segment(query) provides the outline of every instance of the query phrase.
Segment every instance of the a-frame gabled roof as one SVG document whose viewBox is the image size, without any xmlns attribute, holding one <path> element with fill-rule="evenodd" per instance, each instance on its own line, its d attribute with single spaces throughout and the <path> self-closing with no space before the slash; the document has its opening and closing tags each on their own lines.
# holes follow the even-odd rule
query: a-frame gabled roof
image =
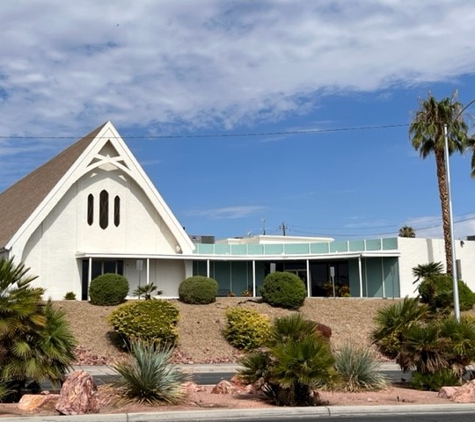
<svg viewBox="0 0 475 422">
<path fill-rule="evenodd" d="M 2 193 L 0 195 L 0 249 L 5 247 L 14 235 L 40 204 L 73 164 L 80 156 L 106 124 L 105 123 L 83 138 L 73 144 L 68 148 L 20 180 Z"/>
<path fill-rule="evenodd" d="M 121 169 L 130 175 L 141 188 L 159 214 L 177 242 L 176 249 L 178 253 L 190 253 L 195 247 L 169 208 L 112 124 L 108 121 L 83 138 L 0 194 L 0 249 L 9 249 L 26 232 L 32 233 L 46 215 L 55 205 L 70 186 L 86 173 L 100 166 L 114 166 Z M 108 145 L 119 155 L 110 158 L 108 151 L 111 151 Z M 102 155 L 102 148 L 106 149 Z"/>
</svg>

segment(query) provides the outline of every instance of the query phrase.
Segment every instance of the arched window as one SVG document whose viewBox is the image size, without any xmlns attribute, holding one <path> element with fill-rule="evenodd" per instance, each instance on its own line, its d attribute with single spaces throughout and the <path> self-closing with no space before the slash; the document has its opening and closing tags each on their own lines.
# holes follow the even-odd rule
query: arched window
<svg viewBox="0 0 475 422">
<path fill-rule="evenodd" d="M 114 224 L 117 228 L 119 226 L 120 222 L 120 198 L 119 196 L 115 196 L 114 201 Z"/>
<path fill-rule="evenodd" d="M 107 191 L 103 190 L 100 194 L 100 202 L 99 206 L 100 210 L 99 215 L 99 224 L 102 229 L 106 229 L 108 227 L 109 207 L 109 195 Z"/>
<path fill-rule="evenodd" d="M 94 196 L 91 194 L 88 195 L 87 204 L 87 222 L 90 226 L 93 224 L 94 218 Z"/>
</svg>

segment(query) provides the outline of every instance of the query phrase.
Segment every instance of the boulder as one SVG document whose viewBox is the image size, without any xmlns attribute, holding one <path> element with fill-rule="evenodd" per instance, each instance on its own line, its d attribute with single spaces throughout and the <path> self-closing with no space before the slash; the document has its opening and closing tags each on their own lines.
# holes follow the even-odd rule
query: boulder
<svg viewBox="0 0 475 422">
<path fill-rule="evenodd" d="M 56 406 L 56 410 L 63 415 L 74 415 L 95 413 L 99 413 L 99 404 L 97 395 L 98 393 L 97 386 L 94 381 L 92 376 L 86 372 L 81 370 L 76 370 L 67 377 L 61 389 L 59 399 Z"/>
<path fill-rule="evenodd" d="M 226 380 L 223 380 L 214 386 L 211 392 L 213 394 L 234 394 L 238 393 L 238 388 L 230 382 Z"/>
<path fill-rule="evenodd" d="M 59 398 L 59 394 L 40 394 L 42 395 L 24 394 L 18 403 L 18 409 L 23 412 L 30 413 L 36 413 L 39 411 L 54 411 Z"/>
<path fill-rule="evenodd" d="M 457 403 L 475 403 L 475 380 L 473 380 L 457 388 L 453 394 L 450 399 Z"/>
<path fill-rule="evenodd" d="M 457 391 L 458 387 L 448 386 L 444 386 L 446 387 L 442 387 L 438 394 L 439 399 L 440 398 L 451 399 L 455 392 Z"/>
</svg>

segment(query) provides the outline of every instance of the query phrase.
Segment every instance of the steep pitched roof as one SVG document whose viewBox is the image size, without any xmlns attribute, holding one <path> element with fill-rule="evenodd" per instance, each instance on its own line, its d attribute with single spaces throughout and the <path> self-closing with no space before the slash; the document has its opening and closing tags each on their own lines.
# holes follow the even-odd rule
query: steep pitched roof
<svg viewBox="0 0 475 422">
<path fill-rule="evenodd" d="M 81 139 L 43 165 L 27 175 L 2 193 L 0 195 L 0 249 L 5 247 L 10 240 L 69 169 L 100 132 L 106 123 L 105 123 Z"/>
</svg>

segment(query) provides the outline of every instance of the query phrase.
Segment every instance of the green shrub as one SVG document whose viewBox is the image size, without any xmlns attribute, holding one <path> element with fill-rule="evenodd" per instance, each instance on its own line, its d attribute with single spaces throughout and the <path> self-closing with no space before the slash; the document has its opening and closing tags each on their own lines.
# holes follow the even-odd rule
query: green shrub
<svg viewBox="0 0 475 422">
<path fill-rule="evenodd" d="M 408 329 L 429 317 L 429 308 L 425 305 L 420 305 L 417 298 L 410 298 L 406 297 L 403 301 L 392 304 L 378 310 L 374 320 L 375 326 L 371 333 L 371 339 L 373 344 L 375 344 L 379 352 L 390 359 L 395 359 L 399 353 Z"/>
<path fill-rule="evenodd" d="M 275 307 L 280 307 L 290 309 L 299 309 L 303 304 L 307 295 L 306 288 L 303 282 L 297 275 L 287 272 L 275 272 L 266 276 L 263 284 L 260 290 L 263 301 Z"/>
<path fill-rule="evenodd" d="M 319 403 L 319 395 L 316 389 L 330 385 L 333 381 L 335 372 L 333 366 L 335 361 L 331 351 L 329 342 L 315 331 L 315 323 L 305 320 L 301 314 L 297 313 L 286 317 L 278 318 L 273 324 L 270 338 L 265 349 L 247 355 L 240 361 L 243 369 L 239 371 L 239 375 L 244 382 L 254 383 L 258 385 L 269 401 L 280 406 L 313 406 Z M 294 327 L 298 327 L 298 333 L 293 333 Z"/>
<path fill-rule="evenodd" d="M 260 314 L 255 310 L 237 307 L 233 308 L 228 308 L 226 312 L 227 320 L 227 325 L 223 332 L 225 339 L 233 346 L 242 350 L 249 351 L 257 348 L 263 345 L 268 339 L 270 332 L 271 324 L 269 318 Z"/>
<path fill-rule="evenodd" d="M 92 280 L 89 289 L 90 302 L 94 305 L 105 306 L 113 306 L 122 303 L 127 295 L 129 290 L 129 285 L 127 280 L 123 275 L 112 273 L 106 273 L 99 276 Z"/>
<path fill-rule="evenodd" d="M 343 390 L 351 392 L 366 391 L 373 391 L 382 389 L 388 386 L 388 381 L 386 377 L 379 372 L 380 363 L 376 359 L 374 355 L 370 349 L 366 347 L 357 347 L 348 343 L 343 346 L 340 351 L 336 354 L 335 367 L 341 381 L 341 386 Z"/>
<path fill-rule="evenodd" d="M 0 267 L 0 399 L 7 401 L 17 401 L 25 390 L 32 390 L 38 388 L 41 381 L 48 380 L 54 385 L 58 385 L 63 381 L 68 370 L 70 370 L 75 359 L 74 351 L 76 343 L 64 312 L 54 308 L 51 301 L 44 302 L 41 296 L 45 293 L 43 288 L 32 287 L 31 283 L 37 277 L 28 275 L 29 270 L 23 263 L 17 264 L 11 259 L 7 260 L 1 259 Z"/>
<path fill-rule="evenodd" d="M 193 276 L 184 280 L 179 287 L 179 297 L 182 302 L 190 304 L 207 304 L 215 302 L 218 290 L 218 283 L 214 279 L 202 276 Z"/>
<path fill-rule="evenodd" d="M 189 378 L 179 370 L 176 366 L 171 363 L 171 359 L 173 351 L 171 347 L 160 348 L 153 344 L 139 342 L 131 344 L 131 356 L 129 360 L 118 363 L 113 366 L 120 376 L 118 384 L 120 393 L 128 400 L 140 403 L 153 404 L 164 402 L 166 403 L 175 404 L 183 398 L 184 394 L 181 384 Z"/>
<path fill-rule="evenodd" d="M 73 292 L 67 292 L 64 297 L 65 300 L 76 300 L 76 294 Z"/>
<path fill-rule="evenodd" d="M 413 388 L 418 390 L 429 391 L 440 391 L 441 388 L 445 386 L 460 386 L 460 378 L 455 375 L 452 370 L 448 369 L 443 369 L 435 373 L 422 373 L 417 371 L 413 373 L 409 385 Z"/>
<path fill-rule="evenodd" d="M 434 310 L 440 309 L 443 310 L 453 308 L 453 278 L 446 274 L 435 274 L 425 278 L 420 284 L 418 289 L 421 302 L 429 305 Z M 475 295 L 467 285 L 461 280 L 458 281 L 459 300 L 460 310 L 464 311 L 472 309 L 475 302 Z"/>
<path fill-rule="evenodd" d="M 179 316 L 179 311 L 176 305 L 164 300 L 149 300 L 145 301 L 137 301 L 129 302 L 117 308 L 109 315 L 108 320 L 114 329 L 122 338 L 127 345 L 135 341 L 140 341 L 160 344 L 175 345 L 178 336 L 177 327 Z"/>
</svg>

